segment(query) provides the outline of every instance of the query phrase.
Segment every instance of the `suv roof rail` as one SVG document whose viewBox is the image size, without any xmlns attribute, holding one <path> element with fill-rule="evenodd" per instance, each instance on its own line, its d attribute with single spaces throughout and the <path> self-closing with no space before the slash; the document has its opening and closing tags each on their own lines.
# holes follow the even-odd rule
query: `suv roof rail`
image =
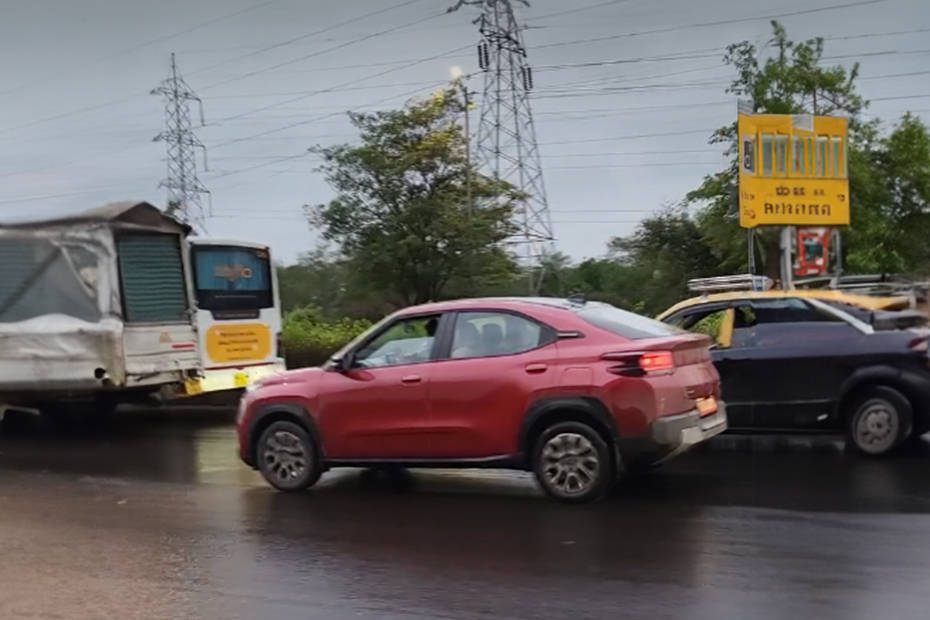
<svg viewBox="0 0 930 620">
<path fill-rule="evenodd" d="M 694 292 L 708 293 L 715 291 L 725 291 L 752 290 L 761 291 L 770 289 L 774 284 L 772 280 L 768 277 L 749 274 L 724 276 L 704 278 L 699 278 L 688 280 L 688 289 Z"/>
</svg>

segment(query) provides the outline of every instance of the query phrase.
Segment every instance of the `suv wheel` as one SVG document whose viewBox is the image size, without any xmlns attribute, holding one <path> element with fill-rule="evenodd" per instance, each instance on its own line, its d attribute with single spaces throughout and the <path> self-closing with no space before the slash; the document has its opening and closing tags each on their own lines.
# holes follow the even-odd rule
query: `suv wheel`
<svg viewBox="0 0 930 620">
<path fill-rule="evenodd" d="M 901 444 L 911 432 L 912 420 L 912 409 L 910 404 L 902 394 L 892 388 L 882 386 L 868 389 L 853 405 L 847 420 L 847 436 L 852 445 L 865 454 L 872 456 L 881 456 L 889 453 Z"/>
<path fill-rule="evenodd" d="M 290 492 L 303 490 L 313 485 L 319 478 L 321 474 L 317 448 L 307 431 L 296 423 L 285 421 L 273 422 L 262 434 L 257 445 L 256 456 L 260 471 L 266 480 L 277 489 Z"/>
<path fill-rule="evenodd" d="M 613 468 L 608 447 L 599 434 L 588 425 L 578 422 L 562 422 L 549 427 L 540 435 L 533 452 L 533 468 L 538 483 L 549 496 L 564 502 L 578 503 L 599 499 L 610 487 L 614 478 Z"/>
</svg>

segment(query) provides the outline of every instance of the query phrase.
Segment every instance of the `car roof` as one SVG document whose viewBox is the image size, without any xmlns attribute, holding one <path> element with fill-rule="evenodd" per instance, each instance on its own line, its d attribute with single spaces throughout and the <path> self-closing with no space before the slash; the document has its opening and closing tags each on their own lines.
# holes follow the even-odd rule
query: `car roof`
<svg viewBox="0 0 930 620">
<path fill-rule="evenodd" d="M 794 290 L 746 291 L 733 291 L 711 294 L 689 298 L 674 305 L 656 317 L 661 320 L 678 311 L 698 304 L 733 301 L 747 299 L 814 298 L 824 301 L 840 302 L 870 310 L 882 310 L 904 308 L 908 307 L 909 301 L 906 296 L 886 297 L 874 297 L 863 295 L 850 294 L 842 291 L 829 289 L 798 289 Z"/>
<path fill-rule="evenodd" d="M 492 307 L 496 309 L 533 311 L 531 310 L 540 308 L 553 309 L 576 310 L 586 305 L 581 302 L 563 298 L 545 297 L 492 297 L 459 299 L 439 302 L 433 302 L 405 308 L 398 312 L 398 314 L 415 314 L 427 312 L 445 312 L 459 310 L 487 308 Z M 586 302 L 594 304 L 598 302 Z"/>
</svg>

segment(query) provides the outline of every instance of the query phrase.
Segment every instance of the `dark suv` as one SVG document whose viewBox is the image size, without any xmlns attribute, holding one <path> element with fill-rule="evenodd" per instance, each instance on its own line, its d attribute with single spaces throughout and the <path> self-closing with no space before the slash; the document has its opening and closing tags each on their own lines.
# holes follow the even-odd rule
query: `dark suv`
<svg viewBox="0 0 930 620">
<path fill-rule="evenodd" d="M 335 355 L 324 367 L 290 371 L 265 380 L 242 396 L 237 422 L 242 460 L 261 471 L 270 484 L 286 492 L 309 488 L 329 467 L 389 464 L 416 467 L 494 467 L 532 470 L 544 491 L 559 500 L 579 502 L 599 498 L 624 472 L 658 464 L 727 428 L 724 406 L 719 400 L 719 378 L 708 353 L 711 340 L 605 304 L 548 298 L 462 300 L 411 307 L 386 317 Z"/>
</svg>

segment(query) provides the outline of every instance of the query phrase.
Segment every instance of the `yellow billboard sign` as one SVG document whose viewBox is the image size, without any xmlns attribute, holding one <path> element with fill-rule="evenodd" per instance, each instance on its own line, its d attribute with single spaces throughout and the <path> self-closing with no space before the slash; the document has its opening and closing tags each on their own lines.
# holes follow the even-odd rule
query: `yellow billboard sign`
<svg viewBox="0 0 930 620">
<path fill-rule="evenodd" d="M 270 328 L 266 325 L 261 323 L 243 323 L 239 324 L 215 324 L 206 331 L 206 347 L 209 358 L 215 363 L 252 362 L 262 361 L 271 355 L 272 347 L 272 337 Z"/>
<path fill-rule="evenodd" d="M 738 118 L 739 148 L 739 200 L 740 226 L 748 228 L 765 225 L 827 226 L 848 225 L 850 221 L 847 160 L 847 124 L 845 118 L 801 115 L 740 114 Z"/>
</svg>

